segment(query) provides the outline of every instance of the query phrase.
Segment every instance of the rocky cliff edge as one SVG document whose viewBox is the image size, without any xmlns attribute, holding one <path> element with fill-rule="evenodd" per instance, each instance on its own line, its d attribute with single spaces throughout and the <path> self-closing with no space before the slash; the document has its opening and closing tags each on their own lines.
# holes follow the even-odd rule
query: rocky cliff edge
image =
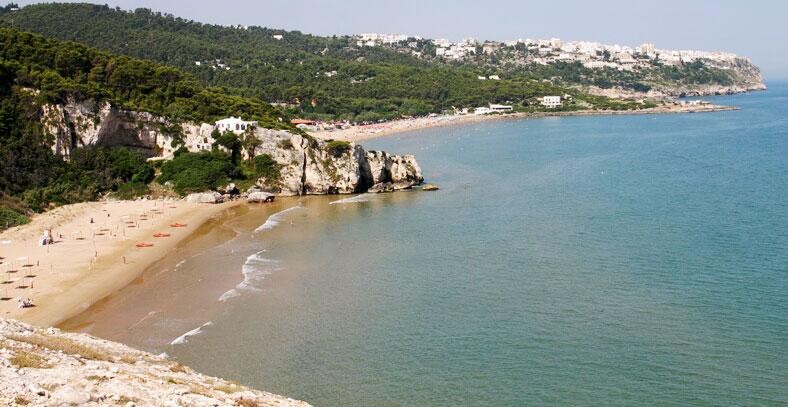
<svg viewBox="0 0 788 407">
<path fill-rule="evenodd" d="M 85 334 L 66 333 L 54 328 L 42 329 L 12 320 L 0 319 L 0 405 L 73 406 L 103 406 L 107 405 L 134 406 L 308 406 L 307 403 L 256 390 L 222 379 L 203 375 L 175 362 L 116 343 L 95 338 Z"/>
</svg>

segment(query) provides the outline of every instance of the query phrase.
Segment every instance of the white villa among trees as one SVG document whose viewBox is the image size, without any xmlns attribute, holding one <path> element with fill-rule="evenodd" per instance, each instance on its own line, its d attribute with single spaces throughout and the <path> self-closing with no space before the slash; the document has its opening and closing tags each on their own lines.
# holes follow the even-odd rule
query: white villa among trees
<svg viewBox="0 0 788 407">
<path fill-rule="evenodd" d="M 232 117 L 220 120 L 215 123 L 216 128 L 221 132 L 230 131 L 234 133 L 239 135 L 244 133 L 248 128 L 252 128 L 256 127 L 258 123 L 255 121 L 245 121 L 240 118 Z"/>
</svg>

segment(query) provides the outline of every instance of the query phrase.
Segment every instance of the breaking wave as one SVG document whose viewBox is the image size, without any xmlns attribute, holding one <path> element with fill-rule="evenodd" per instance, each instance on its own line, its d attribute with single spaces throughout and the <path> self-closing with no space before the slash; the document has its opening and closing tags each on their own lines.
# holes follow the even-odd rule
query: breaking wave
<svg viewBox="0 0 788 407">
<path fill-rule="evenodd" d="M 202 329 L 209 326 L 214 324 L 210 320 L 204 324 L 196 328 L 185 333 L 172 341 L 170 345 L 177 345 L 184 344 L 188 342 L 188 338 L 197 335 L 202 332 Z"/>
<path fill-rule="evenodd" d="M 336 204 L 348 204 L 355 203 L 368 202 L 372 200 L 373 194 L 366 193 L 351 197 L 342 199 L 335 201 L 330 202 L 331 205 Z"/>
<path fill-rule="evenodd" d="M 284 219 L 284 215 L 294 210 L 305 209 L 300 206 L 295 206 L 270 215 L 266 221 L 262 225 L 255 229 L 255 234 L 263 231 L 272 229 L 278 225 Z"/>
<path fill-rule="evenodd" d="M 244 291 L 261 291 L 257 286 L 265 277 L 265 276 L 278 268 L 278 262 L 274 260 L 268 259 L 261 255 L 266 251 L 262 250 L 249 256 L 246 260 L 242 267 L 242 272 L 244 277 L 243 281 L 234 288 L 226 292 L 219 297 L 219 301 L 223 302 L 240 295 Z"/>
</svg>

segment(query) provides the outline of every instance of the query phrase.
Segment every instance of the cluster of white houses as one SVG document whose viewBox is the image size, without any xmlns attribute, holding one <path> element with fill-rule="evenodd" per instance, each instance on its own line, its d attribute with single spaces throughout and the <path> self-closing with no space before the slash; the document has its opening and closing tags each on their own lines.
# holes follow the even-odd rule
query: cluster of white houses
<svg viewBox="0 0 788 407">
<path fill-rule="evenodd" d="M 579 62 L 588 68 L 611 68 L 621 70 L 631 70 L 638 66 L 653 64 L 656 60 L 667 65 L 676 65 L 701 59 L 726 64 L 734 63 L 739 57 L 733 53 L 686 50 L 669 50 L 657 49 L 655 44 L 647 42 L 635 47 L 605 44 L 597 42 L 583 41 L 565 42 L 558 38 L 544 39 L 520 39 L 504 42 L 488 41 L 480 42 L 473 38 L 467 38 L 456 43 L 447 39 L 430 40 L 435 47 L 435 56 L 451 60 L 461 60 L 477 53 L 480 47 L 483 54 L 493 54 L 502 50 L 513 51 L 527 51 L 532 57 L 531 62 L 547 65 L 556 62 Z M 368 33 L 356 36 L 358 46 L 396 46 L 407 43 L 408 47 L 415 44 L 414 40 L 422 40 L 422 37 L 397 34 L 380 34 Z"/>
</svg>

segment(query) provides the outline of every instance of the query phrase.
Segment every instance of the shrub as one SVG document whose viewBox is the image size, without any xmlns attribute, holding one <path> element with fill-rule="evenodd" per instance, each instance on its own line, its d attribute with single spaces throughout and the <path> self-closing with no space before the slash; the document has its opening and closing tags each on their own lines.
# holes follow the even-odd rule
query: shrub
<svg viewBox="0 0 788 407">
<path fill-rule="evenodd" d="M 254 169 L 255 173 L 258 178 L 265 178 L 266 185 L 273 186 L 281 179 L 281 165 L 274 160 L 269 154 L 262 154 L 254 158 Z"/>
<path fill-rule="evenodd" d="M 349 151 L 351 147 L 350 143 L 346 141 L 333 140 L 327 143 L 326 149 L 332 156 L 337 157 L 341 157 L 345 153 Z"/>
<path fill-rule="evenodd" d="M 26 216 L 14 210 L 7 208 L 0 208 L 0 230 L 12 227 L 29 223 L 30 219 Z"/>
<path fill-rule="evenodd" d="M 18 342 L 24 342 L 54 351 L 59 351 L 71 355 L 78 355 L 86 359 L 102 361 L 112 361 L 111 355 L 101 350 L 75 341 L 67 338 L 54 336 L 46 336 L 34 334 L 32 335 L 9 335 L 8 338 Z"/>
<path fill-rule="evenodd" d="M 213 143 L 213 147 L 216 148 L 220 146 L 225 148 L 230 152 L 231 156 L 231 160 L 233 164 L 238 164 L 240 160 L 240 156 L 242 144 L 241 140 L 234 133 L 227 131 L 229 132 L 225 132 L 215 139 L 215 142 Z"/>
<path fill-rule="evenodd" d="M 283 139 L 285 140 L 280 140 L 277 144 L 278 148 L 282 149 L 291 150 L 294 148 L 292 143 L 290 139 Z"/>
<path fill-rule="evenodd" d="M 48 369 L 52 367 L 46 360 L 36 353 L 28 352 L 22 349 L 16 349 L 13 357 L 9 360 L 12 364 L 20 368 Z"/>
<path fill-rule="evenodd" d="M 120 199 L 128 200 L 139 196 L 149 194 L 149 188 L 146 183 L 132 182 L 120 184 L 116 192 L 116 197 Z"/>
<path fill-rule="evenodd" d="M 175 191 L 181 194 L 204 191 L 210 189 L 216 189 L 230 180 L 241 175 L 240 170 L 232 163 L 229 154 L 218 151 L 179 154 L 171 161 L 164 163 L 158 181 L 162 184 L 169 181 L 173 182 Z"/>
<path fill-rule="evenodd" d="M 110 170 L 113 177 L 125 182 L 148 183 L 154 178 L 154 171 L 152 166 L 148 163 L 143 155 L 139 152 L 124 148 L 112 148 L 108 153 L 110 164 Z"/>
</svg>

